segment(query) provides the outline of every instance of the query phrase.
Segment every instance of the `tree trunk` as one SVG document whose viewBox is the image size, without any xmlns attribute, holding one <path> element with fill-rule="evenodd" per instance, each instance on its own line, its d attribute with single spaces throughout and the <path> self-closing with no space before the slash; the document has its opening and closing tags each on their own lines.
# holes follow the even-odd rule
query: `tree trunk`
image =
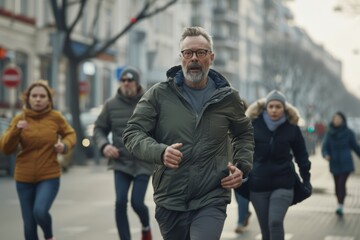
<svg viewBox="0 0 360 240">
<path fill-rule="evenodd" d="M 79 88 L 78 73 L 78 69 L 80 62 L 75 59 L 69 58 L 69 81 L 70 103 L 70 112 L 72 116 L 72 124 L 76 132 L 77 138 L 77 142 L 74 149 L 73 158 L 74 163 L 78 165 L 84 165 L 86 162 L 86 156 L 81 142 L 84 138 L 84 130 L 82 127 L 80 116 L 81 112 L 79 106 Z"/>
</svg>

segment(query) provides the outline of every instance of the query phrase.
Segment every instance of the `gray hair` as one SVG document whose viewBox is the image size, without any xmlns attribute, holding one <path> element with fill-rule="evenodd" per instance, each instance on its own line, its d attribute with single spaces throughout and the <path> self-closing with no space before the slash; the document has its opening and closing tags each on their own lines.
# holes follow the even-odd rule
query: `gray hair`
<svg viewBox="0 0 360 240">
<path fill-rule="evenodd" d="M 181 45 L 181 44 L 187 36 L 188 37 L 203 36 L 208 42 L 210 45 L 210 49 L 212 52 L 213 48 L 213 42 L 212 38 L 209 34 L 205 29 L 201 27 L 196 26 L 194 27 L 190 27 L 184 28 L 183 32 L 181 36 L 180 43 L 180 47 Z"/>
</svg>

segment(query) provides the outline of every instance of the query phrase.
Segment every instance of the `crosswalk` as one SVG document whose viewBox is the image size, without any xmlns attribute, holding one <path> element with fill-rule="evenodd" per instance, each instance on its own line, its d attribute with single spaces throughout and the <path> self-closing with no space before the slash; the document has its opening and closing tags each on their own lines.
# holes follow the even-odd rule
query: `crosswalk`
<svg viewBox="0 0 360 240">
<path fill-rule="evenodd" d="M 223 232 L 221 239 L 222 240 L 262 240 L 262 236 L 260 233 L 255 236 L 255 238 L 252 238 L 248 236 L 240 234 L 237 234 L 233 232 Z M 309 240 L 356 240 L 356 237 L 354 236 L 339 236 L 329 235 L 327 236 L 326 236 L 322 239 L 306 239 Z M 296 235 L 291 233 L 286 233 L 285 236 L 285 240 L 287 240 L 300 239 L 298 235 L 296 238 Z"/>
</svg>

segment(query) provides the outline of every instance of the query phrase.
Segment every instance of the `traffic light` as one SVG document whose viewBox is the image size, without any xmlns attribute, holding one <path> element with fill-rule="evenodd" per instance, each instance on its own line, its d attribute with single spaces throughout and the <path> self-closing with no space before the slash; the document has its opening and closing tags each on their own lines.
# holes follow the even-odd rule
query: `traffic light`
<svg viewBox="0 0 360 240">
<path fill-rule="evenodd" d="M 2 47 L 0 47 L 0 60 L 3 59 L 5 59 L 7 54 L 6 49 Z"/>
<path fill-rule="evenodd" d="M 314 133 L 315 131 L 315 127 L 313 126 L 308 126 L 307 131 L 309 133 Z"/>
</svg>

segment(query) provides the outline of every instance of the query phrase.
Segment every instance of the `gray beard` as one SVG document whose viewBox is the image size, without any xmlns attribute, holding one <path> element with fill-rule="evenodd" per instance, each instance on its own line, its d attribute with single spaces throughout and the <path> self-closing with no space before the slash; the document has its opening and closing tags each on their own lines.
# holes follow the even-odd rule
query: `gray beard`
<svg viewBox="0 0 360 240">
<path fill-rule="evenodd" d="M 192 74 L 186 71 L 186 70 L 183 66 L 182 68 L 185 79 L 192 82 L 196 84 L 201 82 L 207 75 L 209 71 L 209 68 L 206 72 L 202 71 L 198 73 Z"/>
<path fill-rule="evenodd" d="M 126 89 L 126 90 L 122 88 L 120 88 L 120 90 L 125 97 L 132 97 L 136 95 L 136 91 L 133 91 L 129 89 Z"/>
</svg>

